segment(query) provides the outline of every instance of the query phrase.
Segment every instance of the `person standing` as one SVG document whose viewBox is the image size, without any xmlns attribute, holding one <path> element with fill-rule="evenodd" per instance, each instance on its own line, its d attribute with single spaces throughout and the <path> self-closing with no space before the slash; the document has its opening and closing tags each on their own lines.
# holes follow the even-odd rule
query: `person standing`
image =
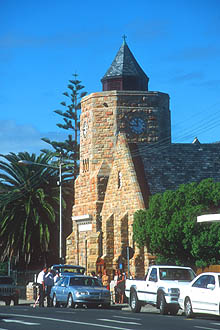
<svg viewBox="0 0 220 330">
<path fill-rule="evenodd" d="M 44 307 L 44 303 L 45 289 L 45 277 L 47 270 L 47 269 L 45 266 L 39 274 L 38 273 L 37 281 L 39 288 L 39 307 Z"/>
<path fill-rule="evenodd" d="M 103 286 L 107 288 L 109 291 L 109 283 L 110 283 L 108 274 L 107 273 L 106 269 L 104 269 L 103 272 L 102 278 L 102 282 Z"/>
<path fill-rule="evenodd" d="M 50 297 L 51 289 L 54 284 L 54 277 L 51 271 L 51 268 L 48 268 L 48 270 L 45 276 L 45 284 L 47 300 L 47 307 L 50 307 L 51 305 L 51 299 Z"/>
<path fill-rule="evenodd" d="M 119 304 L 123 304 L 124 300 L 125 288 L 125 274 L 120 270 L 119 269 L 117 284 L 117 286 L 116 286 L 119 297 Z"/>
<path fill-rule="evenodd" d="M 54 277 L 54 285 L 60 280 L 60 276 L 59 271 L 56 271 L 56 275 Z"/>
<path fill-rule="evenodd" d="M 117 305 L 119 302 L 119 291 L 117 287 L 117 284 L 119 276 L 119 271 L 117 268 L 114 272 L 113 278 L 114 282 L 114 301 Z"/>
</svg>

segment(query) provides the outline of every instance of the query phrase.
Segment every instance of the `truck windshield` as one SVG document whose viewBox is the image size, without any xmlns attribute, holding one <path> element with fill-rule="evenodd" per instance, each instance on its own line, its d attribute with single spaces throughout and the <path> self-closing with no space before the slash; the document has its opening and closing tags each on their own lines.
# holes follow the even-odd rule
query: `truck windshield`
<svg viewBox="0 0 220 330">
<path fill-rule="evenodd" d="M 195 273 L 190 269 L 172 268 L 160 268 L 159 271 L 159 275 L 161 280 L 171 280 L 188 281 L 192 281 L 195 277 Z"/>
</svg>

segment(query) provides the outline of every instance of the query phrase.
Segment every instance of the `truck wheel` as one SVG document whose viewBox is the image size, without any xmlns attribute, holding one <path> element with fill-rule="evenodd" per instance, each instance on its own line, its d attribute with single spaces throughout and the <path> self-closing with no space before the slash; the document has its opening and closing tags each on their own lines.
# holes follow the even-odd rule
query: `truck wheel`
<svg viewBox="0 0 220 330">
<path fill-rule="evenodd" d="M 133 290 L 134 291 L 130 292 L 130 305 L 132 312 L 137 313 L 139 313 L 141 309 L 141 305 L 139 301 L 138 300 L 137 293 Z"/>
<path fill-rule="evenodd" d="M 177 314 L 179 310 L 179 306 L 178 305 L 174 305 L 169 307 L 169 311 L 171 315 L 177 315 Z"/>
<path fill-rule="evenodd" d="M 184 304 L 184 311 L 187 318 L 192 318 L 193 316 L 192 304 L 191 303 L 190 298 L 187 297 Z"/>
<path fill-rule="evenodd" d="M 168 310 L 166 301 L 165 300 L 164 294 L 162 293 L 161 292 L 158 299 L 159 303 L 159 307 L 160 313 L 161 315 L 165 315 L 168 314 Z"/>
<path fill-rule="evenodd" d="M 19 303 L 19 298 L 15 298 L 14 301 L 14 305 L 18 305 Z"/>
</svg>

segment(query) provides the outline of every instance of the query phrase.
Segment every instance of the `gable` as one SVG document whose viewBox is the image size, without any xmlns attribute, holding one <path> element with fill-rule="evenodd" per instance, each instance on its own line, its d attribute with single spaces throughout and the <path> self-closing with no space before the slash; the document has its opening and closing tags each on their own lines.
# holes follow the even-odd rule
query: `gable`
<svg viewBox="0 0 220 330">
<path fill-rule="evenodd" d="M 145 208 L 145 204 L 149 196 L 145 196 L 142 194 L 147 194 L 149 190 L 147 187 L 146 180 L 142 180 L 144 184 L 140 184 L 141 172 L 144 173 L 140 167 L 138 167 L 138 159 L 135 165 L 131 156 L 131 151 L 129 146 L 126 141 L 123 134 L 119 134 L 119 135 L 114 156 L 114 159 L 108 182 L 107 188 L 102 211 L 102 216 L 104 217 L 111 213 L 116 213 L 121 216 L 127 211 L 133 214 L 136 210 L 140 209 Z"/>
</svg>

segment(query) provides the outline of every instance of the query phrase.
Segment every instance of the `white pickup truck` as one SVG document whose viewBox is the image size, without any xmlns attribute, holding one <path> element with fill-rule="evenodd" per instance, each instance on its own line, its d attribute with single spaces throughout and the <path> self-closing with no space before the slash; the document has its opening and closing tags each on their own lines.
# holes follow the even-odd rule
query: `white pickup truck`
<svg viewBox="0 0 220 330">
<path fill-rule="evenodd" d="M 140 280 L 126 279 L 125 295 L 128 299 L 132 312 L 140 312 L 142 306 L 149 304 L 155 307 L 160 310 L 160 313 L 164 315 L 169 313 L 173 315 L 177 315 L 179 308 L 178 300 L 179 294 L 179 290 L 180 286 L 186 285 L 194 279 L 196 275 L 192 269 L 188 267 L 171 266 L 161 265 L 153 265 L 155 266 L 150 266 L 148 270 L 144 280 Z"/>
</svg>

